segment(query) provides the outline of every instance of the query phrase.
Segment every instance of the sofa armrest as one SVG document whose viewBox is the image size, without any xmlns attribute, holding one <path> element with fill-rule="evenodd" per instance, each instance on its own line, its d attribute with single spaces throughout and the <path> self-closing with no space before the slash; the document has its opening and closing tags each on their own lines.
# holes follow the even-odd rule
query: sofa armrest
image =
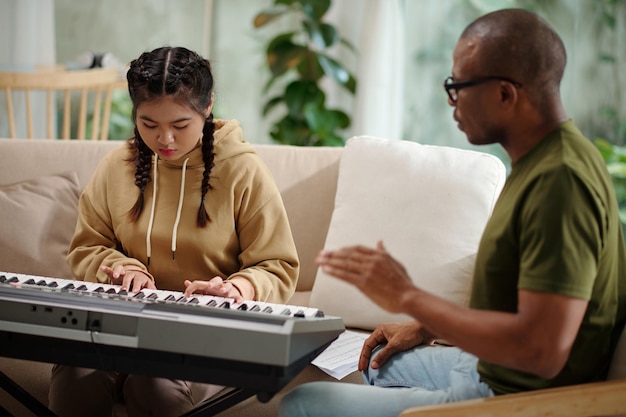
<svg viewBox="0 0 626 417">
<path fill-rule="evenodd" d="M 626 379 L 611 381 L 583 384 L 494 397 L 463 401 L 439 405 L 416 407 L 403 411 L 398 417 L 493 417 L 499 416 L 516 417 L 568 416 L 573 417 L 609 416 L 626 412 L 626 402 L 623 397 L 626 392 Z"/>
</svg>

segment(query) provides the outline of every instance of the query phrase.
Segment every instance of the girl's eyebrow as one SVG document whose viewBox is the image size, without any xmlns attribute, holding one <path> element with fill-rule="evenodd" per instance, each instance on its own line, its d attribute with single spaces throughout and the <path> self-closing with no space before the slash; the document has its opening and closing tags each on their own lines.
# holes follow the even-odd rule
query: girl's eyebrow
<svg viewBox="0 0 626 417">
<path fill-rule="evenodd" d="M 169 122 L 172 124 L 183 122 L 191 120 L 191 117 L 185 117 Z M 147 116 L 141 115 L 140 114 L 139 118 L 153 123 L 158 123 Z"/>
</svg>

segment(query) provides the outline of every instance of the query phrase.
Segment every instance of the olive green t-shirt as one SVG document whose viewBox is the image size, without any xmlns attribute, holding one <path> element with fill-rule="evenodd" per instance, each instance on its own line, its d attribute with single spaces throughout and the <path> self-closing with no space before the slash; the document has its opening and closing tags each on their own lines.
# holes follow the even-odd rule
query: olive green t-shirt
<svg viewBox="0 0 626 417">
<path fill-rule="evenodd" d="M 535 148 L 515 163 L 482 237 L 477 255 L 471 301 L 471 308 L 509 312 L 517 312 L 517 293 L 521 289 L 559 294 L 590 301 L 567 363 L 558 376 L 549 380 L 530 374 L 480 361 L 478 367 L 482 379 L 498 394 L 517 392 L 605 379 L 616 337 L 616 327 L 623 326 L 626 300 L 625 277 L 626 255 L 617 204 L 611 180 L 603 160 L 593 144 L 583 136 L 570 120 L 551 133 Z"/>
</svg>

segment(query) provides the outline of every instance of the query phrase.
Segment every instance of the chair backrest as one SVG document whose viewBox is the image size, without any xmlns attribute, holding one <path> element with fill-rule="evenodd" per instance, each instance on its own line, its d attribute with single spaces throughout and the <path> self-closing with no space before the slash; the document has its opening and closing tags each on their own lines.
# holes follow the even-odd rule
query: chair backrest
<svg viewBox="0 0 626 417">
<path fill-rule="evenodd" d="M 114 68 L 79 70 L 74 71 L 59 69 L 25 72 L 0 72 L 0 91 L 5 92 L 9 133 L 9 137 L 14 138 L 18 137 L 16 126 L 16 114 L 18 110 L 14 104 L 14 93 L 23 92 L 25 99 L 26 137 L 34 138 L 33 111 L 31 93 L 37 91 L 45 91 L 46 99 L 46 137 L 50 139 L 58 137 L 54 129 L 57 116 L 55 111 L 56 105 L 55 98 L 57 92 L 63 92 L 64 100 L 59 112 L 62 116 L 60 139 L 87 139 L 87 125 L 90 120 L 92 127 L 89 138 L 104 140 L 108 138 L 108 128 L 110 116 L 112 91 L 119 79 L 118 70 Z M 73 95 L 78 91 L 79 95 L 78 122 L 75 136 L 71 134 L 71 120 Z"/>
</svg>

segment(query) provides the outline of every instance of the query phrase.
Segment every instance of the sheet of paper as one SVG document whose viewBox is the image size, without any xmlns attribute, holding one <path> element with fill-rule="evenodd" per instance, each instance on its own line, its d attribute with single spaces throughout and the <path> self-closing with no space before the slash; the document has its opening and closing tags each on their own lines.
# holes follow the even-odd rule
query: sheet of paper
<svg viewBox="0 0 626 417">
<path fill-rule="evenodd" d="M 369 336 L 367 334 L 351 331 L 345 331 L 311 362 L 311 363 L 329 375 L 339 380 L 358 369 L 358 362 L 364 340 Z"/>
</svg>

